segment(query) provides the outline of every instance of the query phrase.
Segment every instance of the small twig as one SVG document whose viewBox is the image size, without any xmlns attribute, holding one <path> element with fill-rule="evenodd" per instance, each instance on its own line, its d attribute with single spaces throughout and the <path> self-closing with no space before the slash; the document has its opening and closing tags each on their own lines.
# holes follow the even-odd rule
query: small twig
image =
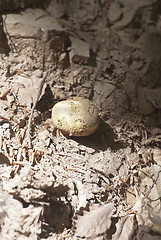
<svg viewBox="0 0 161 240">
<path fill-rule="evenodd" d="M 5 116 L 0 115 L 0 119 L 1 119 L 6 122 L 10 122 L 10 119 L 3 117 Z"/>
<path fill-rule="evenodd" d="M 29 148 L 32 148 L 32 146 L 30 134 L 31 126 L 31 122 L 35 108 L 38 101 L 40 97 L 44 83 L 48 74 L 48 72 L 44 72 L 44 75 L 41 81 L 40 82 L 38 90 L 36 99 L 32 107 L 29 119 L 27 133 L 28 140 L 29 146 Z"/>
</svg>

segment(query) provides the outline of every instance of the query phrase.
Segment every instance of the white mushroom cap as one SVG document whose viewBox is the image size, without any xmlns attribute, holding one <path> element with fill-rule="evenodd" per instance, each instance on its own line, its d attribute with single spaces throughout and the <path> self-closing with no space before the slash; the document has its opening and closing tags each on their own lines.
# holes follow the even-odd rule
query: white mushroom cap
<svg viewBox="0 0 161 240">
<path fill-rule="evenodd" d="M 64 101 L 58 102 L 60 103 L 55 104 L 52 110 L 52 119 L 55 126 L 56 127 L 61 130 L 64 134 L 75 136 L 87 136 L 91 134 L 98 128 L 99 124 L 99 117 L 98 112 L 99 114 L 97 107 L 89 100 L 85 98 L 79 97 L 74 97 L 68 99 Z"/>
</svg>

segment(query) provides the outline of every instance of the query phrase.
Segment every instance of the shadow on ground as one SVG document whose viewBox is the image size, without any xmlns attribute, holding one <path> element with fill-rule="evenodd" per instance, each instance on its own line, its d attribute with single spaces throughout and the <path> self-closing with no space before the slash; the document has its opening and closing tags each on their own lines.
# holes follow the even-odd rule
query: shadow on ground
<svg viewBox="0 0 161 240">
<path fill-rule="evenodd" d="M 118 150 L 121 148 L 125 148 L 127 145 L 125 142 L 118 140 L 117 134 L 114 132 L 110 125 L 109 125 L 105 122 L 102 120 L 101 119 L 100 125 L 96 132 L 86 137 L 72 137 L 72 139 L 81 144 L 94 149 L 97 151 L 100 150 L 104 151 L 108 148 L 110 147 L 113 150 Z"/>
</svg>

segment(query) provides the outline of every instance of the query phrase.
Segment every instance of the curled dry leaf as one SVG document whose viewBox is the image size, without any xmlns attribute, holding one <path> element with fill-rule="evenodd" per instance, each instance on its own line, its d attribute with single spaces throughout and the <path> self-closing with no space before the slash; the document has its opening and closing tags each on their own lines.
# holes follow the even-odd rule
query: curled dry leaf
<svg viewBox="0 0 161 240">
<path fill-rule="evenodd" d="M 161 167 L 154 164 L 153 166 L 149 168 L 149 173 L 154 176 L 155 176 L 153 182 L 152 179 L 147 177 L 141 182 L 140 191 L 145 192 L 145 190 L 146 186 L 150 186 L 148 190 L 145 195 L 145 196 L 142 194 L 137 196 L 137 201 L 133 207 L 133 211 L 136 211 L 137 213 L 136 217 L 139 228 L 139 233 L 142 237 L 138 239 L 153 239 L 153 238 L 153 236 L 149 233 L 153 232 L 153 233 L 161 235 L 161 211 L 160 198 L 161 190 L 160 186 L 161 176 Z M 158 239 L 159 238 L 154 238 L 154 239 Z M 161 239 L 160 236 L 159 239 Z M 146 229 L 146 234 L 145 232 Z"/>
<path fill-rule="evenodd" d="M 76 236 L 90 238 L 94 239 L 100 235 L 101 235 L 107 231 L 110 228 L 111 224 L 111 218 L 113 214 L 114 208 L 114 207 L 113 203 L 107 203 L 109 204 L 101 205 L 96 204 L 91 207 L 89 212 L 84 212 L 84 215 L 78 217 L 78 220 L 76 220 Z"/>
<path fill-rule="evenodd" d="M 126 217 L 122 217 L 116 225 L 117 229 L 115 233 L 112 238 L 112 240 L 130 240 L 132 237 L 134 230 L 134 217 L 132 217 L 131 220 L 129 216 L 128 216 L 124 216 Z"/>
<path fill-rule="evenodd" d="M 30 204 L 29 207 L 25 208 L 23 207 L 22 203 L 15 199 L 9 194 L 3 191 L 0 191 L 0 223 L 3 227 L 1 228 L 0 235 L 0 239 L 7 239 L 5 240 L 14 239 L 26 239 L 26 236 L 28 236 L 27 240 L 28 239 L 34 240 L 37 239 L 37 235 L 41 233 L 41 223 L 40 219 L 43 214 L 43 208 L 42 206 L 38 206 L 36 207 Z"/>
<path fill-rule="evenodd" d="M 15 77 L 14 81 L 18 84 L 19 84 L 18 90 L 18 94 L 17 96 L 20 103 L 27 106 L 28 109 L 30 109 L 33 102 L 35 102 L 37 94 L 34 93 L 37 92 L 39 84 L 41 80 L 35 76 L 33 76 L 30 78 L 22 76 L 17 76 L 17 78 Z M 43 88 L 42 92 L 44 93 L 44 92 L 46 85 L 44 85 Z"/>
</svg>

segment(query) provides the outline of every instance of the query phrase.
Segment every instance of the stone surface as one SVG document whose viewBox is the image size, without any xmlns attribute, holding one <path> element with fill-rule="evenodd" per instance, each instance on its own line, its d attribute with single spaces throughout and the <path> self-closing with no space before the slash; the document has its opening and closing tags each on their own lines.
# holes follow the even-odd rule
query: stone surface
<svg viewBox="0 0 161 240">
<path fill-rule="evenodd" d="M 89 55 L 89 45 L 88 43 L 77 38 L 71 37 L 70 36 L 71 43 L 72 41 L 72 45 L 71 47 L 73 51 L 73 55 L 77 55 L 87 57 L 88 59 Z"/>
<path fill-rule="evenodd" d="M 5 21 L 7 29 L 10 35 L 10 36 L 32 38 L 40 38 L 40 34 L 45 31 L 50 30 L 56 29 L 57 30 L 62 30 L 61 26 L 58 23 L 56 19 L 48 15 L 47 12 L 41 9 L 30 9 L 30 8 L 17 14 L 8 14 Z"/>
</svg>

